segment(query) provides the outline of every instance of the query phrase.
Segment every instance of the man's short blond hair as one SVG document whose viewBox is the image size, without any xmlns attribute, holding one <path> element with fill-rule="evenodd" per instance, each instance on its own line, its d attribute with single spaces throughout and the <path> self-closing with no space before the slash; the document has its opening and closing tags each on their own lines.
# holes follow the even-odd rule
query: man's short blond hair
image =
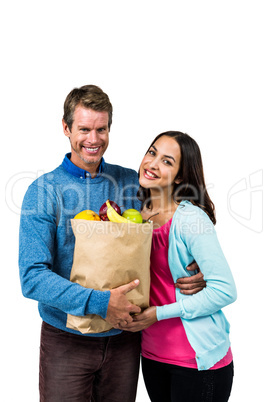
<svg viewBox="0 0 268 402">
<path fill-rule="evenodd" d="M 109 116 L 108 125 L 109 131 L 112 123 L 112 116 L 113 110 L 112 105 L 107 94 L 102 91 L 102 89 L 97 86 L 93 85 L 86 85 L 79 88 L 75 88 L 68 94 L 64 103 L 64 113 L 63 118 L 69 129 L 71 132 L 73 121 L 73 116 L 76 106 L 80 105 L 86 108 L 91 109 L 95 111 L 107 111 Z"/>
</svg>

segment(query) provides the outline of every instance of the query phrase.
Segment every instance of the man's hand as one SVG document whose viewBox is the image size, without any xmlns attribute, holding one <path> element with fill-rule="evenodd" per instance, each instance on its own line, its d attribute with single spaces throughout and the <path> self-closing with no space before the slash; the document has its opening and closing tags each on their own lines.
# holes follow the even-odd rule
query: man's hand
<svg viewBox="0 0 268 402">
<path fill-rule="evenodd" d="M 139 280 L 134 280 L 134 281 L 111 290 L 111 293 L 107 311 L 106 320 L 108 322 L 115 327 L 119 324 L 124 325 L 133 321 L 133 319 L 130 313 L 140 313 L 141 309 L 137 306 L 129 302 L 126 296 L 127 293 L 139 285 Z"/>
<path fill-rule="evenodd" d="M 206 287 L 206 281 L 204 281 L 202 272 L 200 272 L 200 270 L 196 262 L 194 262 L 188 266 L 186 270 L 193 271 L 198 270 L 199 272 L 195 275 L 187 277 L 177 279 L 176 284 L 175 282 L 175 287 L 180 289 L 181 293 L 185 294 L 186 295 L 190 295 L 195 294 L 202 290 Z"/>
<path fill-rule="evenodd" d="M 143 311 L 142 313 L 134 316 L 132 322 L 127 324 L 121 324 L 116 326 L 116 328 L 124 330 L 124 331 L 137 332 L 149 327 L 157 321 L 156 312 L 156 307 L 152 306 Z"/>
</svg>

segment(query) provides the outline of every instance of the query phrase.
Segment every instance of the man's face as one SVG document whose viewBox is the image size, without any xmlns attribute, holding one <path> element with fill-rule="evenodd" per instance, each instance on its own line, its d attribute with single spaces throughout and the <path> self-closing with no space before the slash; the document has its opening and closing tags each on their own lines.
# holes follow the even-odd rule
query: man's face
<svg viewBox="0 0 268 402">
<path fill-rule="evenodd" d="M 109 142 L 108 116 L 108 112 L 104 111 L 99 112 L 91 109 L 83 107 L 79 105 L 75 108 L 73 119 L 73 124 L 71 130 L 71 132 L 64 120 L 62 121 L 64 133 L 70 140 L 71 146 L 71 161 L 77 166 L 92 173 L 97 173 L 101 159 L 108 146 Z"/>
</svg>

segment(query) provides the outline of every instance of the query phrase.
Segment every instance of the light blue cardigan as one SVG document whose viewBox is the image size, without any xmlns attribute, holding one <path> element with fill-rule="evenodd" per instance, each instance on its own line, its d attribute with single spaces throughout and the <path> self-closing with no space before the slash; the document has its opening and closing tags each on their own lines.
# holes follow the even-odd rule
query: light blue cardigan
<svg viewBox="0 0 268 402">
<path fill-rule="evenodd" d="M 175 283 L 179 277 L 191 275 L 186 268 L 191 262 L 196 261 L 207 283 L 206 288 L 194 295 L 190 296 L 181 294 L 179 289 L 176 289 L 176 302 L 171 304 L 157 307 L 157 319 L 161 320 L 176 317 L 181 317 L 189 342 L 196 353 L 196 359 L 198 370 L 207 370 L 223 358 L 226 354 L 230 346 L 229 333 L 230 326 L 221 309 L 236 300 L 236 289 L 232 274 L 219 244 L 213 224 L 206 213 L 201 209 L 193 205 L 188 201 L 182 201 L 174 214 L 170 230 L 168 256 L 170 269 Z"/>
</svg>

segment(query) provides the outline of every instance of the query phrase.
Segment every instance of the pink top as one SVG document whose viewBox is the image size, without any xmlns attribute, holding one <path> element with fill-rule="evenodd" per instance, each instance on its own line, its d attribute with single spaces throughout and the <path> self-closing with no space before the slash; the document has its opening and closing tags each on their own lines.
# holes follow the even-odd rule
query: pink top
<svg viewBox="0 0 268 402">
<path fill-rule="evenodd" d="M 182 322 L 180 318 L 174 318 L 158 321 L 148 328 L 142 331 L 142 356 L 149 359 L 190 368 L 197 368 L 197 364 L 195 358 L 195 353 L 188 340 Z M 151 278 L 150 301 L 150 306 L 159 306 L 176 302 L 175 293 L 175 287 L 168 263 L 168 242 L 169 232 L 172 219 L 160 228 L 154 229 L 153 233 L 151 259 Z M 232 360 L 232 353 L 230 347 L 225 357 L 214 365 L 211 369 L 217 369 L 228 365 Z"/>
</svg>

